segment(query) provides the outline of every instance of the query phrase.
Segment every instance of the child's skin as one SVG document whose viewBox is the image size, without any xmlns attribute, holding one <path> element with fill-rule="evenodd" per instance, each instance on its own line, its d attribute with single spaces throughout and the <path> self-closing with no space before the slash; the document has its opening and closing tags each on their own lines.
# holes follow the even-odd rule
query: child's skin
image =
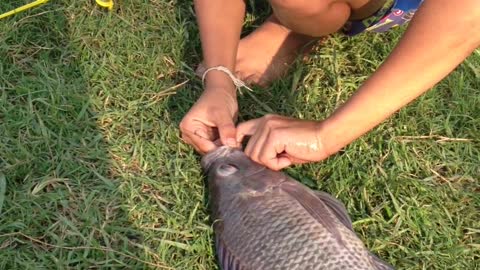
<svg viewBox="0 0 480 270">
<path fill-rule="evenodd" d="M 245 151 L 252 159 L 274 170 L 279 170 L 293 164 L 320 161 L 335 153 L 379 124 L 384 120 L 432 87 L 446 76 L 480 45 L 480 0 L 425 0 L 414 16 L 404 35 L 391 54 L 372 76 L 362 85 L 350 99 L 326 119 L 319 121 L 307 121 L 275 115 L 269 115 L 235 125 L 238 110 L 236 89 L 231 80 L 224 72 L 212 71 L 207 74 L 204 93 L 186 115 L 180 125 L 183 139 L 201 153 L 205 153 L 218 146 L 214 143 L 219 137 L 222 144 L 238 147 L 244 136 L 251 136 Z M 244 0 L 195 0 L 195 9 L 198 17 L 205 67 L 224 66 L 235 72 L 240 78 L 251 83 L 266 85 L 283 74 L 301 48 L 315 37 L 322 37 L 340 30 L 352 13 L 370 0 L 269 0 L 274 13 L 262 26 L 250 35 L 240 41 L 240 33 L 245 11 Z"/>
</svg>

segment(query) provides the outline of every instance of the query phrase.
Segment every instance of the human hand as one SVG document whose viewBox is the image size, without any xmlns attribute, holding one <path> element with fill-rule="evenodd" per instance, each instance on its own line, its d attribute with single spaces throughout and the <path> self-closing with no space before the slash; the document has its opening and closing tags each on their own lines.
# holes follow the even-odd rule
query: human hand
<svg viewBox="0 0 480 270">
<path fill-rule="evenodd" d="M 299 164 L 323 160 L 328 156 L 327 152 L 320 138 L 319 134 L 320 123 L 315 121 L 310 121 L 302 120 L 276 115 L 266 115 L 266 116 L 241 123 L 237 127 L 237 142 L 241 142 L 245 136 L 251 136 L 245 149 L 245 153 L 253 160 L 274 170 L 279 170 L 294 164 Z"/>
<path fill-rule="evenodd" d="M 236 99 L 235 89 L 215 88 L 206 88 L 202 95 L 192 107 L 189 112 L 185 115 L 180 124 L 180 128 L 182 135 L 182 139 L 187 143 L 191 145 L 200 153 L 204 154 L 216 148 L 219 143 L 233 147 L 237 147 L 236 136 L 236 130 L 234 122 L 238 113 L 238 105 Z"/>
</svg>

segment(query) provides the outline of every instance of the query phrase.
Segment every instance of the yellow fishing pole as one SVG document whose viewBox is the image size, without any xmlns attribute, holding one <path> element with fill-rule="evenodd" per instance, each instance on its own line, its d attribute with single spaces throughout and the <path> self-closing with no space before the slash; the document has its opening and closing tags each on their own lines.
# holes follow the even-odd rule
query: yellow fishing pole
<svg viewBox="0 0 480 270">
<path fill-rule="evenodd" d="M 37 6 L 45 3 L 49 1 L 50 0 L 37 0 L 35 1 L 17 8 L 2 14 L 0 14 L 0 19 L 2 19 L 15 14 L 22 12 L 26 10 Z"/>
<path fill-rule="evenodd" d="M 114 5 L 113 0 L 96 0 L 96 3 L 100 6 L 104 8 L 107 8 L 108 10 L 112 10 Z"/>
</svg>

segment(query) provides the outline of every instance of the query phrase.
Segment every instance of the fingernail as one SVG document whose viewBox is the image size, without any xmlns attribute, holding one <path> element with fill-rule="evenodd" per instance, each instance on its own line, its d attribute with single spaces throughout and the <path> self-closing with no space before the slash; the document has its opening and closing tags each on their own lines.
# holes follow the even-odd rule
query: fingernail
<svg viewBox="0 0 480 270">
<path fill-rule="evenodd" d="M 235 139 L 231 138 L 227 139 L 227 145 L 231 147 L 236 147 L 237 143 Z"/>
</svg>

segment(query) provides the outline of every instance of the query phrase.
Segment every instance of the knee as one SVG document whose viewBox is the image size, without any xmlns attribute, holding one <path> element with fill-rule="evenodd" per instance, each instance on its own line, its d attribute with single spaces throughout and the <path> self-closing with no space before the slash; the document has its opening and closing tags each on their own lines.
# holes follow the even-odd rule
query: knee
<svg viewBox="0 0 480 270">
<path fill-rule="evenodd" d="M 307 0 L 269 0 L 270 4 L 274 10 L 279 11 L 282 13 L 288 12 L 294 14 L 298 16 L 303 16 L 308 17 L 316 15 L 325 13 L 329 8 L 330 4 L 334 2 L 334 0 L 315 1 Z"/>
<path fill-rule="evenodd" d="M 327 0 L 318 0 L 314 1 L 310 0 L 269 0 L 276 17 L 283 25 L 297 33 L 303 34 L 308 36 L 319 37 L 333 33 L 339 30 L 345 23 L 347 21 L 351 11 L 349 6 L 345 1 Z"/>
</svg>

